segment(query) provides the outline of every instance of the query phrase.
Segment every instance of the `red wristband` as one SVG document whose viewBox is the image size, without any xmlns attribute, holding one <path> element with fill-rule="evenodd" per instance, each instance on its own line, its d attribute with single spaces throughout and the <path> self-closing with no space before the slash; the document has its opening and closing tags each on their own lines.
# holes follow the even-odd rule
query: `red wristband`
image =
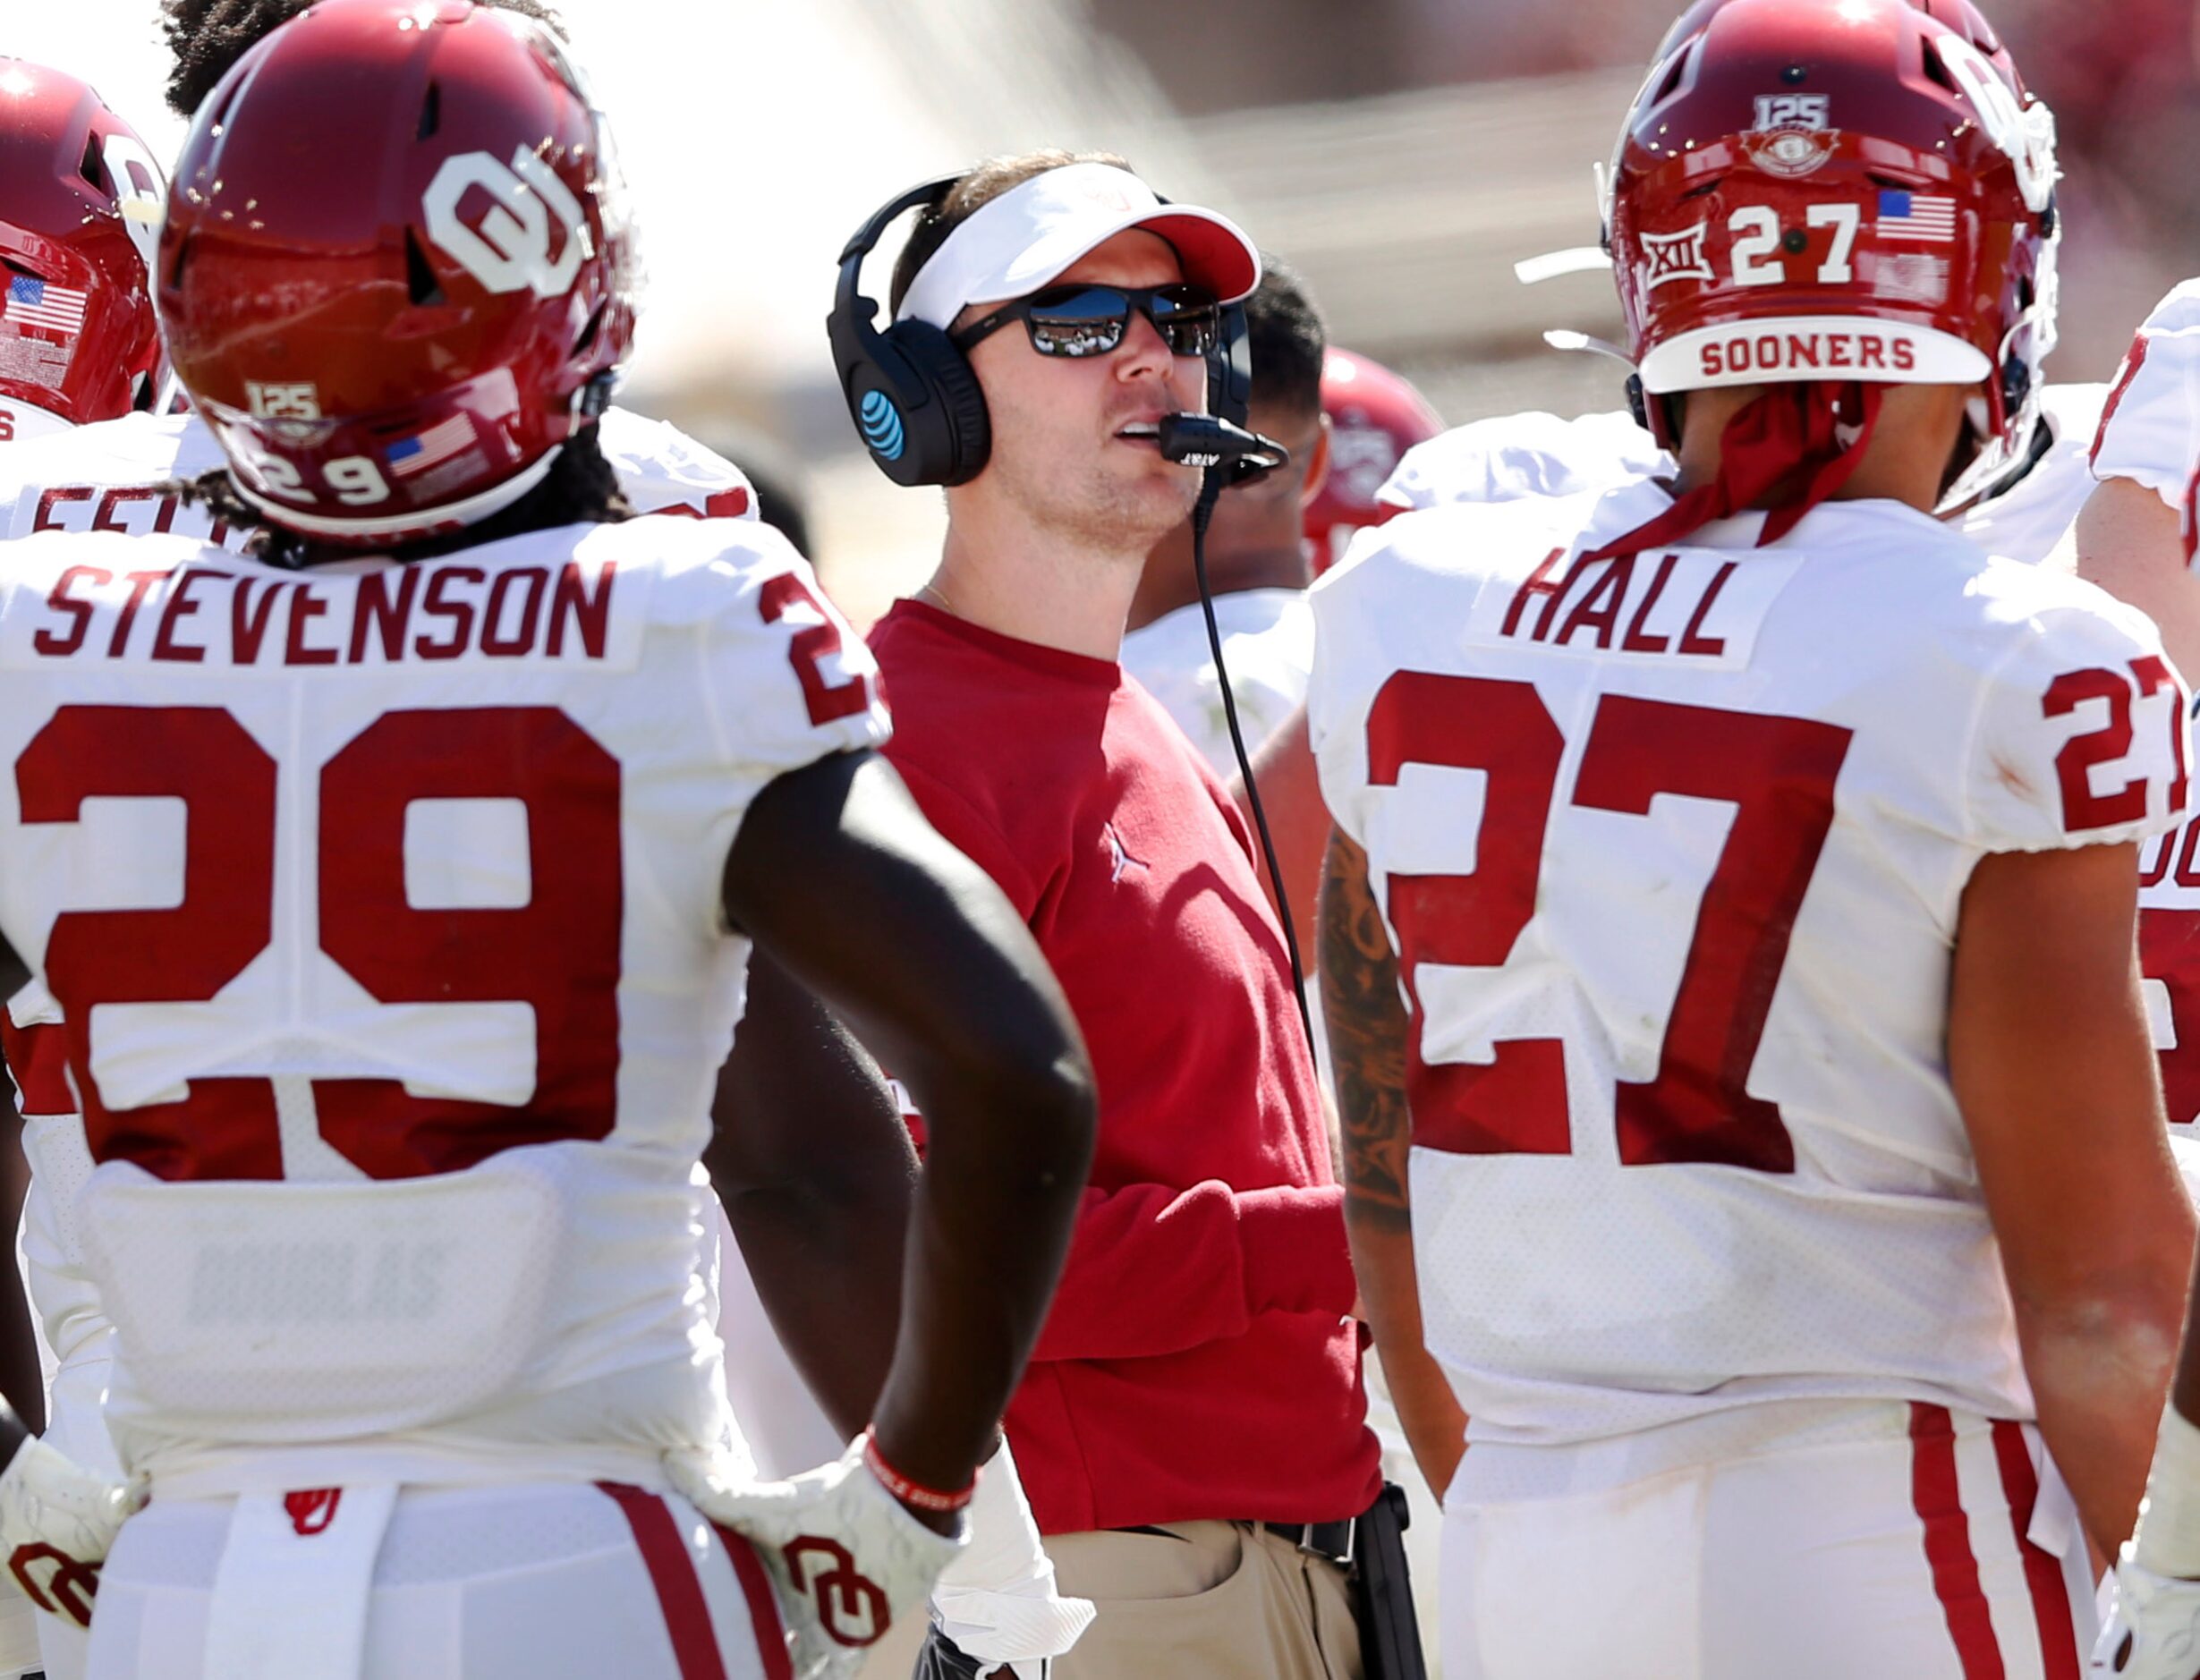
<svg viewBox="0 0 2200 1680">
<path fill-rule="evenodd" d="M 960 1510 L 972 1503 L 978 1481 L 974 1472 L 969 1483 L 958 1491 L 945 1492 L 920 1485 L 896 1471 L 880 1455 L 872 1429 L 867 1428 L 862 1439 L 862 1456 L 867 1468 L 896 1499 L 908 1506 L 929 1511 L 946 1513 Z"/>
</svg>

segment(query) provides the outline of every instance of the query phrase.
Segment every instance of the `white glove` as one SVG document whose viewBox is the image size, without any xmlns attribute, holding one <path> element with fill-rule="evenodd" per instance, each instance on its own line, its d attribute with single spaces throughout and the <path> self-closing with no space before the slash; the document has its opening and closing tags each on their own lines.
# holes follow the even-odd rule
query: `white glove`
<svg viewBox="0 0 2200 1680">
<path fill-rule="evenodd" d="M 967 1516 L 970 1543 L 945 1570 L 932 1597 L 934 1621 L 963 1652 L 980 1660 L 981 1678 L 1008 1666 L 1020 1680 L 1041 1680 L 1047 1659 L 1066 1654 L 1096 1616 L 1090 1600 L 1058 1596 L 1053 1565 L 1045 1551 L 1006 1440 L 991 1461 L 983 1467 Z"/>
<path fill-rule="evenodd" d="M 0 1547 L 4 1547 L 10 1572 L 34 1605 L 82 1626 L 89 1626 L 99 1570 L 124 1520 L 146 1504 L 146 1481 L 141 1476 L 125 1486 L 87 1470 L 43 1440 L 26 1438 L 0 1473 Z"/>
<path fill-rule="evenodd" d="M 723 1464 L 692 1453 L 668 1453 L 665 1463 L 674 1485 L 706 1516 L 750 1538 L 771 1572 L 793 1626 L 796 1680 L 853 1676 L 895 1619 L 918 1606 L 964 1542 L 968 1526 L 952 1539 L 927 1528 L 894 1498 L 863 1464 L 861 1437 L 837 1461 L 786 1481 L 759 1483 L 729 1477 Z"/>
<path fill-rule="evenodd" d="M 2200 1680 L 2200 1582 L 2164 1578 L 2136 1564 L 2127 1545 L 2115 1572 L 2113 1600 L 2091 1658 L 2090 1674 L 2116 1680 Z"/>
</svg>

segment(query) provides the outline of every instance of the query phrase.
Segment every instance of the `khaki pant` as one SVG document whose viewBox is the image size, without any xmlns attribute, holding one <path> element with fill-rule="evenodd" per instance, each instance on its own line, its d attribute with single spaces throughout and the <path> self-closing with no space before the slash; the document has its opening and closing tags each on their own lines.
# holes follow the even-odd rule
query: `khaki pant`
<svg viewBox="0 0 2200 1680">
<path fill-rule="evenodd" d="M 1159 1532 L 1102 1531 L 1047 1537 L 1061 1593 L 1094 1600 L 1099 1614 L 1072 1652 L 1053 1664 L 1053 1680 L 1176 1680 L 1180 1676 L 1215 1676 L 1219 1680 L 1363 1680 L 1359 1633 L 1345 1572 L 1253 1523 L 1204 1521 L 1166 1524 Z M 860 1680 L 908 1680 L 922 1643 L 925 1617 L 918 1611 L 905 1616 L 868 1657 Z"/>
<path fill-rule="evenodd" d="M 1360 1635 L 1344 1570 L 1253 1523 L 1204 1521 L 1162 1525 L 1159 1532 L 1099 1532 L 1048 1537 L 1062 1593 L 1092 1599 L 1100 1613 L 1075 1649 L 1054 1666 L 1054 1680 L 1173 1680 L 1173 1676 L 1215 1676 L 1228 1680 L 1363 1680 Z"/>
</svg>

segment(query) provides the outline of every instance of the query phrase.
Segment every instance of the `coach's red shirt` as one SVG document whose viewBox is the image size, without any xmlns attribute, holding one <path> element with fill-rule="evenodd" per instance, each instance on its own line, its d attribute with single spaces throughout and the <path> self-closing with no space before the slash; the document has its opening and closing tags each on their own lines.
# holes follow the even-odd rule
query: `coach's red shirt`
<svg viewBox="0 0 2200 1680">
<path fill-rule="evenodd" d="M 1063 1282 L 1006 1424 L 1041 1529 L 1048 1533 L 1198 1519 L 1329 1520 L 1363 1511 L 1379 1490 L 1378 1445 L 1366 1427 L 1342 1208 L 1281 937 L 1255 875 L 1247 833 L 1220 785 L 1161 708 L 1116 665 L 998 635 L 906 599 L 871 634 L 895 719 L 888 755 L 936 827 L 990 873 L 1024 916 L 1063 985 L 1092 1051 L 1100 1103 L 1097 1151 Z"/>
</svg>

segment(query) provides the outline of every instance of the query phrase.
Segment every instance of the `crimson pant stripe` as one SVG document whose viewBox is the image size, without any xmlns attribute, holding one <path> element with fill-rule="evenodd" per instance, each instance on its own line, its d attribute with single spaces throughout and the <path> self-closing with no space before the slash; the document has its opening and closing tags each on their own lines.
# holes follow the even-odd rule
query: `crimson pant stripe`
<svg viewBox="0 0 2200 1680">
<path fill-rule="evenodd" d="M 1958 1481 L 1954 1425 L 1946 1407 L 1912 1402 L 1910 1432 L 1913 1447 L 1912 1492 L 1914 1509 L 1923 1523 L 1924 1552 L 1965 1680 L 2007 1680 L 1971 1544 Z"/>
<path fill-rule="evenodd" d="M 2003 1419 L 1992 1423 L 1992 1439 L 2015 1537 L 2023 1563 L 2037 1625 L 2046 1680 L 2078 1680 L 2080 1669 L 2073 1616 L 2060 1561 L 2026 1539 L 2036 1501 L 2039 1483 L 2021 1423 Z"/>
<path fill-rule="evenodd" d="M 793 1680 L 794 1673 L 777 1601 L 763 1564 L 748 1539 L 714 1522 L 712 1525 L 725 1547 L 746 1600 L 766 1680 Z"/>
<path fill-rule="evenodd" d="M 656 1592 L 671 1642 L 681 1680 L 726 1680 L 726 1674 L 693 1561 L 669 1508 L 661 1498 L 628 1484 L 599 1482 L 596 1486 L 618 1505 L 628 1522 Z"/>
</svg>

